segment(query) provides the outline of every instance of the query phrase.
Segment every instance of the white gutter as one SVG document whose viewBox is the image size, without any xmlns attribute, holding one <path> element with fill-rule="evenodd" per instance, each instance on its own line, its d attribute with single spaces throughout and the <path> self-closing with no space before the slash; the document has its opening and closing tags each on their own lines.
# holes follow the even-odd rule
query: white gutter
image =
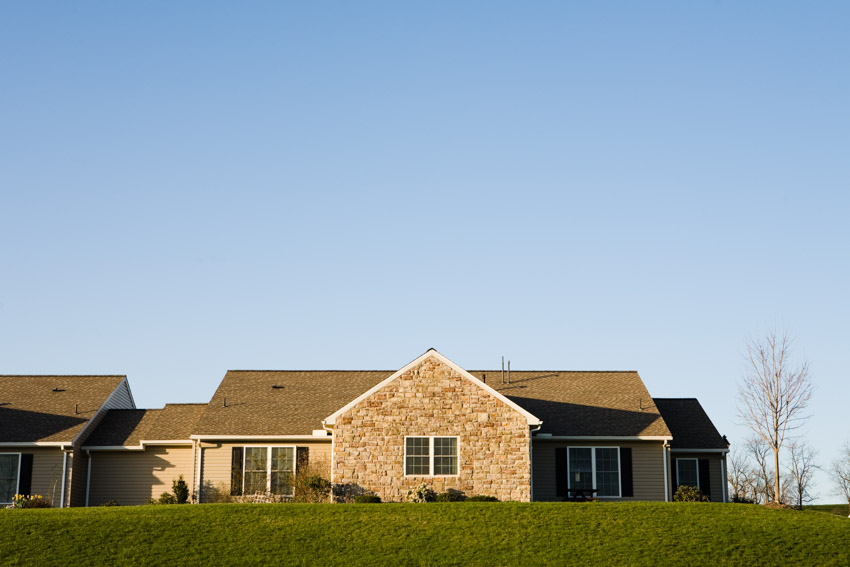
<svg viewBox="0 0 850 567">
<path fill-rule="evenodd" d="M 67 472 L 67 458 L 68 454 L 67 451 L 63 451 L 63 464 L 62 483 L 60 499 L 60 508 L 64 508 L 65 506 L 66 478 Z"/>
<path fill-rule="evenodd" d="M 679 449 L 671 448 L 671 452 L 682 453 L 714 453 L 725 454 L 729 452 L 729 449 Z"/>
<path fill-rule="evenodd" d="M 90 451 L 86 451 L 88 459 L 87 468 L 86 496 L 85 503 L 85 507 L 89 507 L 90 484 L 91 478 L 91 473 L 92 457 Z"/>
<path fill-rule="evenodd" d="M 154 446 L 184 446 L 193 445 L 195 441 L 189 440 L 176 440 L 172 441 L 168 440 L 155 440 L 153 441 L 140 441 L 139 445 L 127 446 L 122 445 L 116 446 L 83 446 L 82 449 L 89 451 L 137 451 L 144 450 L 146 446 L 150 445 Z"/>
<path fill-rule="evenodd" d="M 0 447 L 62 447 L 71 446 L 72 442 L 7 442 L 0 443 Z"/>
<path fill-rule="evenodd" d="M 207 441 L 224 440 L 308 440 L 313 440 L 326 438 L 326 436 L 310 435 L 189 435 L 191 440 Z"/>
<path fill-rule="evenodd" d="M 559 436 L 544 434 L 537 434 L 534 438 L 540 440 L 595 440 L 599 441 L 603 440 L 620 441 L 669 441 L 673 439 L 672 436 Z"/>
<path fill-rule="evenodd" d="M 665 502 L 669 502 L 669 471 L 667 459 L 667 452 L 668 444 L 666 440 L 662 447 L 663 455 L 664 478 L 665 498 Z"/>
</svg>

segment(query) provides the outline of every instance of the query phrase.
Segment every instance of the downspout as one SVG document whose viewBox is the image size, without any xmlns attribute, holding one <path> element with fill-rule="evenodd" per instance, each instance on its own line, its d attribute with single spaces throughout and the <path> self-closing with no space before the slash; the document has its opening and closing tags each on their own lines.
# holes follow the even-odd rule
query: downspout
<svg viewBox="0 0 850 567">
<path fill-rule="evenodd" d="M 92 457 L 90 449 L 86 451 L 88 461 L 87 464 L 87 475 L 86 490 L 85 507 L 89 507 L 90 483 L 91 479 Z"/>
<path fill-rule="evenodd" d="M 202 450 L 199 440 L 193 440 L 193 468 L 195 476 L 194 483 L 196 486 L 196 499 L 197 503 L 200 503 L 201 497 L 201 482 L 202 476 L 201 472 L 202 456 Z"/>
<path fill-rule="evenodd" d="M 669 502 L 669 476 L 670 472 L 669 470 L 667 457 L 668 449 L 668 442 L 665 440 L 662 447 L 663 455 L 664 477 L 665 502 Z"/>
<path fill-rule="evenodd" d="M 722 495 L 723 503 L 727 503 L 727 487 L 726 464 L 726 454 L 724 454 L 721 460 L 722 484 Z"/>
<path fill-rule="evenodd" d="M 329 497 L 331 503 L 335 503 L 334 496 L 334 477 L 335 449 L 335 436 L 333 428 L 327 426 L 323 419 L 322 424 L 323 429 L 330 432 L 332 439 L 331 462 L 330 467 L 331 465 L 330 477 L 331 489 Z"/>
<path fill-rule="evenodd" d="M 62 483 L 60 499 L 60 508 L 64 508 L 65 506 L 66 481 L 67 477 L 67 460 L 68 455 L 67 451 L 63 448 L 63 462 Z"/>
<path fill-rule="evenodd" d="M 533 479 L 533 433 L 540 430 L 542 426 L 542 422 L 535 426 L 529 429 L 529 464 L 530 480 L 529 478 L 530 490 L 529 501 L 532 502 L 534 501 L 533 492 L 534 488 L 533 487 L 534 482 Z"/>
</svg>

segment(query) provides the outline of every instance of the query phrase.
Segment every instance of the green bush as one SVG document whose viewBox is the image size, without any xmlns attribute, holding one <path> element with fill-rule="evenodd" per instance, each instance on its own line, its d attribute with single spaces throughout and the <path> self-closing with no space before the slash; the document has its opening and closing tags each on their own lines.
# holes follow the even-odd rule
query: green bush
<svg viewBox="0 0 850 567">
<path fill-rule="evenodd" d="M 157 503 L 162 505 L 177 504 L 177 498 L 174 494 L 167 492 L 163 492 L 160 496 Z"/>
<path fill-rule="evenodd" d="M 465 500 L 464 494 L 460 491 L 450 489 L 446 492 L 440 493 L 436 496 L 436 502 L 460 502 Z"/>
<path fill-rule="evenodd" d="M 354 504 L 374 504 L 381 503 L 381 499 L 379 496 L 372 494 L 361 494 L 354 497 Z"/>
<path fill-rule="evenodd" d="M 466 502 L 499 502 L 499 499 L 493 496 L 481 495 L 474 495 L 466 498 Z"/>
<path fill-rule="evenodd" d="M 331 483 L 320 475 L 315 474 L 309 475 L 302 475 L 298 474 L 295 480 L 295 501 L 313 503 L 328 501 L 328 498 L 331 491 Z"/>
<path fill-rule="evenodd" d="M 120 505 L 117 500 L 113 499 L 111 499 L 100 504 L 101 507 L 105 507 L 120 506 Z"/>
<path fill-rule="evenodd" d="M 189 495 L 189 490 L 188 486 L 183 477 L 183 475 L 179 475 L 178 479 L 173 481 L 172 490 L 174 494 L 175 498 L 177 504 L 183 504 L 187 503 Z"/>
<path fill-rule="evenodd" d="M 677 502 L 708 502 L 709 498 L 705 495 L 702 492 L 698 487 L 681 485 L 678 488 L 674 494 L 673 500 Z"/>
</svg>

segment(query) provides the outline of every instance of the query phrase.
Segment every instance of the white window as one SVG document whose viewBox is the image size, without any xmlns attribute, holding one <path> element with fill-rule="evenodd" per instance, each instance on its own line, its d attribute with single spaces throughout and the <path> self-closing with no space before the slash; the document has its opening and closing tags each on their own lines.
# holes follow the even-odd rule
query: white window
<svg viewBox="0 0 850 567">
<path fill-rule="evenodd" d="M 688 486 L 699 487 L 699 474 L 698 459 L 694 458 L 690 458 L 686 459 L 677 459 L 677 486 Z"/>
<path fill-rule="evenodd" d="M 595 491 L 594 495 L 598 497 L 621 497 L 619 447 L 569 447 L 568 452 L 568 485 L 570 490 L 576 490 Z"/>
<path fill-rule="evenodd" d="M 293 495 L 293 479 L 295 472 L 295 447 L 270 447 L 246 446 L 244 450 L 243 477 L 243 494 L 262 494 L 267 493 L 283 495 Z"/>
<path fill-rule="evenodd" d="M 405 476 L 456 476 L 458 472 L 458 437 L 405 437 Z"/>
<path fill-rule="evenodd" d="M 20 468 L 20 454 L 16 453 L 0 453 L 0 504 L 8 504 L 12 502 L 14 495 L 18 493 L 18 484 Z"/>
</svg>

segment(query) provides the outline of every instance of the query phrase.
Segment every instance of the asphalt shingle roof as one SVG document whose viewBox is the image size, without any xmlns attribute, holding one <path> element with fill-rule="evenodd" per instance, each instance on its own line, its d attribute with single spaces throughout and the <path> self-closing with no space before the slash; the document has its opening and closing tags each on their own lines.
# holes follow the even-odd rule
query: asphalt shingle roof
<svg viewBox="0 0 850 567">
<path fill-rule="evenodd" d="M 378 371 L 228 371 L 192 432 L 198 435 L 310 435 L 313 430 L 321 428 L 321 421 L 395 372 L 391 370 Z M 487 384 L 545 422 L 540 432 L 556 435 L 591 436 L 669 436 L 670 432 L 658 411 L 637 372 L 512 371 L 510 384 L 500 384 L 500 371 L 469 371 L 479 379 L 487 374 Z"/>
<path fill-rule="evenodd" d="M 163 409 L 141 409 L 131 410 L 125 409 L 109 410 L 85 442 L 84 446 L 138 446 L 141 441 L 163 441 L 188 440 L 193 427 L 208 404 L 167 404 Z"/>
<path fill-rule="evenodd" d="M 728 449 L 727 443 L 719 433 L 697 399 L 693 398 L 654 398 L 655 402 L 673 434 L 673 439 L 670 444 L 672 449 Z"/>
<path fill-rule="evenodd" d="M 123 380 L 125 376 L 82 376 L 60 375 L 18 376 L 0 375 L 0 442 L 66 442 L 70 443 Z"/>
</svg>

